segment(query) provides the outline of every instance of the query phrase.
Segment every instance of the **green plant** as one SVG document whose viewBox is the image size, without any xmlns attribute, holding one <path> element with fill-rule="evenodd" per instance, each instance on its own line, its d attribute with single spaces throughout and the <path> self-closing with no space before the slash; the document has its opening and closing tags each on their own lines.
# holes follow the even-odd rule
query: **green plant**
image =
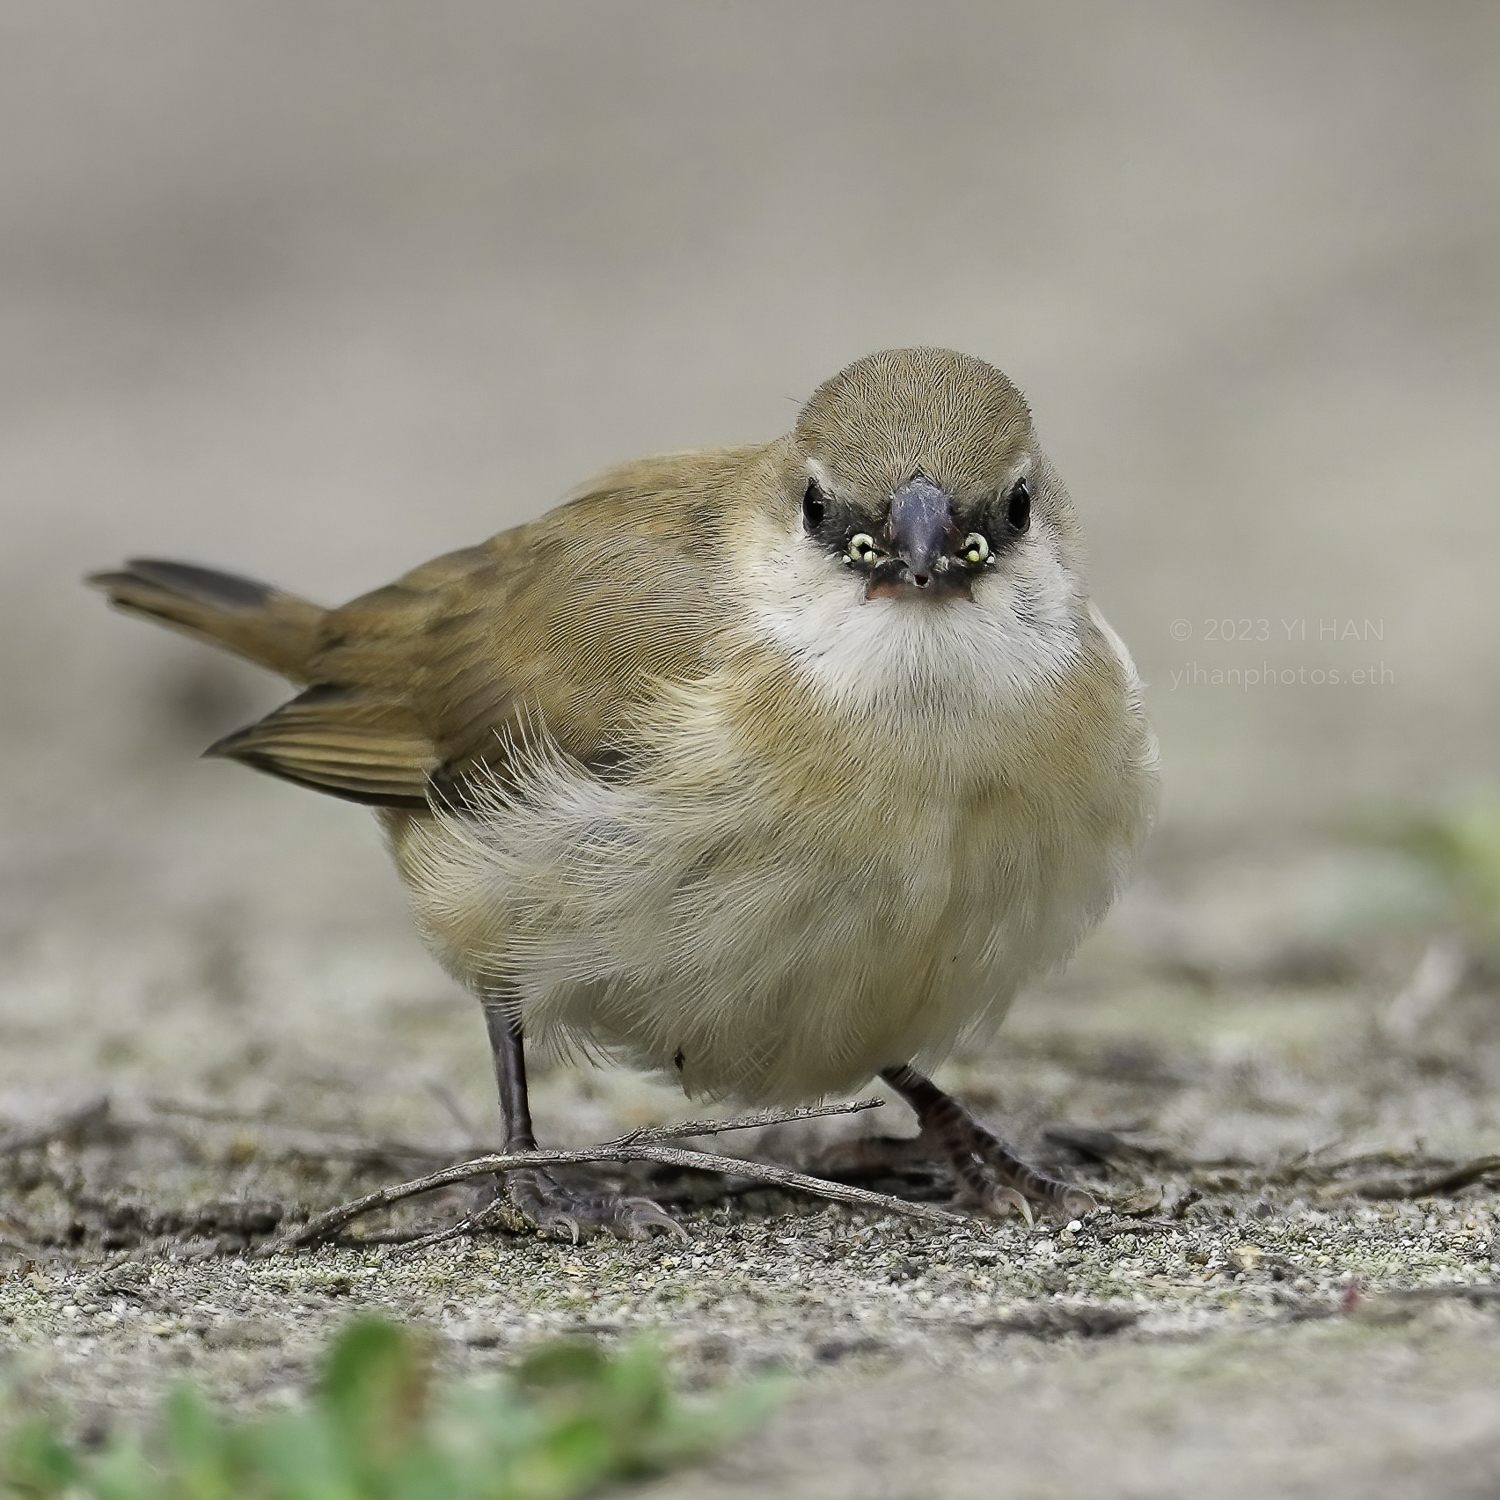
<svg viewBox="0 0 1500 1500">
<path fill-rule="evenodd" d="M 1500 790 L 1486 789 L 1473 792 L 1431 812 L 1399 819 L 1386 819 L 1369 831 L 1376 840 L 1402 850 L 1437 882 L 1444 907 L 1475 949 L 1492 958 L 1500 954 Z"/>
<path fill-rule="evenodd" d="M 383 1320 L 362 1320 L 344 1331 L 331 1348 L 315 1396 L 299 1411 L 241 1423 L 224 1418 L 193 1388 L 173 1393 L 157 1428 L 146 1438 L 114 1437 L 94 1454 L 81 1453 L 60 1436 L 56 1421 L 41 1417 L 13 1427 L 0 1442 L 0 1496 L 22 1500 L 460 1500 L 571 1500 L 611 1480 L 634 1477 L 693 1460 L 766 1414 L 776 1395 L 768 1381 L 743 1386 L 711 1402 L 685 1403 L 673 1395 L 660 1351 L 643 1342 L 614 1357 L 583 1341 L 554 1342 L 531 1353 L 507 1382 L 434 1387 L 427 1347 L 419 1336 Z"/>
</svg>

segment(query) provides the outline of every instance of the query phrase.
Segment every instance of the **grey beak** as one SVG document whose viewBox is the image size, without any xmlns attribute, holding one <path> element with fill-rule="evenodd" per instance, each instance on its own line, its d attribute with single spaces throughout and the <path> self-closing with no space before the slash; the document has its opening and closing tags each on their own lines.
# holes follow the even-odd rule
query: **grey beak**
<svg viewBox="0 0 1500 1500">
<path fill-rule="evenodd" d="M 956 540 L 956 529 L 953 523 L 949 496 L 919 475 L 897 491 L 890 504 L 888 528 L 893 551 L 906 564 L 912 583 L 918 587 L 928 587 L 940 562 Z"/>
</svg>

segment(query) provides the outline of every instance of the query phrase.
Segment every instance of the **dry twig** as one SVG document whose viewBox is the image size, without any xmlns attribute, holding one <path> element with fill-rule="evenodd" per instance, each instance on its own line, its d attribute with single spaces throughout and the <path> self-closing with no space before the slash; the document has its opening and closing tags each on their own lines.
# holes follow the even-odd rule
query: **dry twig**
<svg viewBox="0 0 1500 1500">
<path fill-rule="evenodd" d="M 770 1111 L 723 1121 L 685 1121 L 631 1131 L 611 1142 L 612 1146 L 636 1145 L 654 1141 L 668 1141 L 704 1135 L 772 1126 L 831 1116 L 853 1114 L 884 1106 L 884 1100 L 871 1098 L 850 1103 L 810 1106 L 787 1111 Z"/>
<path fill-rule="evenodd" d="M 1357 1196 L 1372 1200 L 1411 1199 L 1452 1194 L 1484 1179 L 1500 1175 L 1500 1156 L 1491 1155 L 1477 1158 L 1439 1173 L 1411 1180 L 1387 1176 L 1359 1179 L 1352 1182 L 1336 1183 L 1324 1190 L 1324 1196 Z"/>
<path fill-rule="evenodd" d="M 787 1190 L 804 1192 L 835 1201 L 935 1222 L 961 1224 L 969 1222 L 963 1214 L 838 1183 L 779 1166 L 658 1144 L 657 1135 L 675 1136 L 757 1127 L 830 1114 L 847 1113 L 870 1107 L 879 1101 L 864 1101 L 855 1105 L 828 1106 L 725 1122 L 686 1122 L 650 1132 L 637 1132 L 596 1147 L 577 1150 L 549 1150 L 491 1154 L 379 1190 L 319 1214 L 266 1247 L 264 1254 L 280 1253 L 325 1239 L 361 1216 L 442 1187 L 519 1168 L 601 1162 L 649 1161 L 662 1165 L 752 1179 Z"/>
</svg>

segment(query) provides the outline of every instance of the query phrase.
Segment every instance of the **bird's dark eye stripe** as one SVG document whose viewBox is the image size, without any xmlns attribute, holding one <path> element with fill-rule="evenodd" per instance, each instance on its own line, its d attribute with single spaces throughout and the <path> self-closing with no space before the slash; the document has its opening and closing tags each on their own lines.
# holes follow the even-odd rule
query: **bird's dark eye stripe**
<svg viewBox="0 0 1500 1500">
<path fill-rule="evenodd" d="M 802 505 L 804 519 L 808 529 L 815 529 L 821 525 L 825 517 L 827 508 L 827 499 L 816 479 L 810 479 L 805 490 Z"/>
</svg>

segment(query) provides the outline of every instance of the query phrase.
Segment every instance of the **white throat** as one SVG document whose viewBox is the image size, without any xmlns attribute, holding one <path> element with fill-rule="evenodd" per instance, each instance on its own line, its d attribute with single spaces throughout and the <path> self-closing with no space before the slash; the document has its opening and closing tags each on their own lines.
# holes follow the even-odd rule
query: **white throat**
<svg viewBox="0 0 1500 1500">
<path fill-rule="evenodd" d="M 1027 698 L 1062 677 L 1078 661 L 1082 648 L 1077 614 L 1086 609 L 1071 578 L 1048 548 L 1022 575 L 1002 567 L 976 580 L 972 598 L 865 598 L 863 581 L 794 539 L 784 551 L 767 559 L 748 580 L 756 629 L 787 654 L 796 672 L 848 711 L 920 709 L 963 715 Z"/>
</svg>

